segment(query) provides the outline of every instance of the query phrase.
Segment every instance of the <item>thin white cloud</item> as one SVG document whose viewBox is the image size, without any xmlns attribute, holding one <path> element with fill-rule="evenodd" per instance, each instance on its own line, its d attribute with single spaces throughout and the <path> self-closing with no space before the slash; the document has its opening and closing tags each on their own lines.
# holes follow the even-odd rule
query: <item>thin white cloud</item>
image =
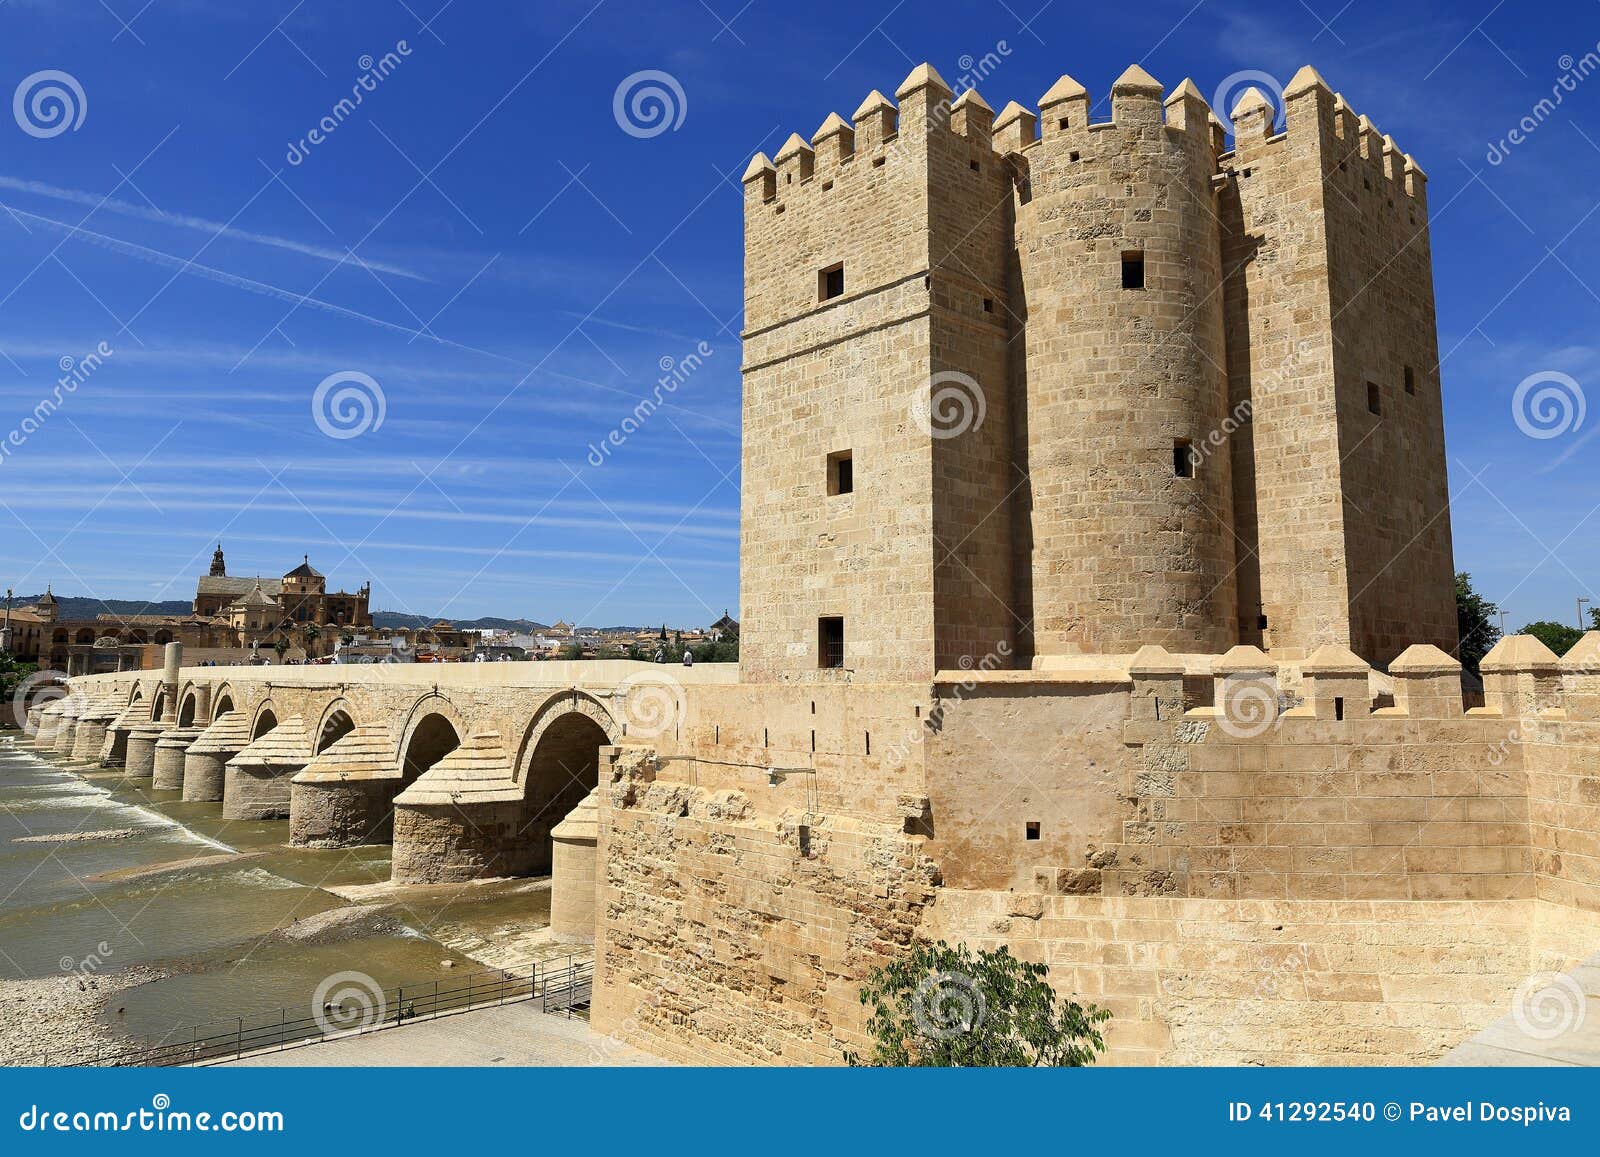
<svg viewBox="0 0 1600 1157">
<path fill-rule="evenodd" d="M 326 503 L 318 513 L 329 518 L 356 518 L 397 519 L 452 524 L 516 526 L 535 531 L 556 529 L 613 532 L 624 530 L 637 534 L 655 534 L 695 538 L 738 539 L 738 526 L 715 525 L 694 521 L 665 522 L 622 519 L 611 515 L 585 518 L 541 514 L 530 521 L 529 514 L 420 509 L 410 505 L 394 508 L 355 505 L 347 502 Z M 239 511 L 240 502 L 162 497 L 158 502 L 162 512 L 177 510 L 204 511 Z M 77 497 L 39 493 L 29 494 L 28 506 L 31 511 L 53 509 L 82 510 L 85 501 Z M 98 503 L 98 509 L 150 510 L 150 501 L 136 491 L 108 496 Z M 274 499 L 261 499 L 248 503 L 250 513 L 305 514 L 308 504 Z"/>
<path fill-rule="evenodd" d="M 120 200 L 85 191 L 56 186 L 40 181 L 0 175 L 0 188 L 36 195 L 157 223 L 190 229 L 235 240 L 254 243 L 338 264 L 342 263 L 415 280 L 429 280 L 420 274 L 396 265 L 367 259 L 339 250 L 311 244 L 275 235 L 244 230 L 196 216 L 166 211 Z"/>
<path fill-rule="evenodd" d="M 296 306 L 326 312 L 360 321 L 396 333 L 506 361 L 516 361 L 502 355 L 468 346 L 324 300 L 299 293 L 152 248 L 31 212 L 0 202 L 0 210 L 11 216 L 65 232 L 73 238 L 112 252 L 289 303 Z"/>
</svg>

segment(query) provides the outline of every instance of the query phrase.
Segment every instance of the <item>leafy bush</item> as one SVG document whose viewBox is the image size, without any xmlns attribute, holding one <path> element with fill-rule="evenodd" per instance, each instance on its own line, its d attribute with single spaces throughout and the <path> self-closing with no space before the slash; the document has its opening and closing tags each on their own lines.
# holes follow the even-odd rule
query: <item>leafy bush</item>
<svg viewBox="0 0 1600 1157">
<path fill-rule="evenodd" d="M 1048 966 L 1017 960 L 1005 947 L 973 953 L 966 945 L 951 946 L 942 941 L 915 945 L 909 955 L 874 970 L 863 985 L 860 1000 L 873 1011 L 866 1025 L 874 1043 L 865 1057 L 846 1051 L 845 1060 L 852 1066 L 889 1067 L 1077 1067 L 1092 1064 L 1105 1047 L 1099 1026 L 1111 1017 L 1108 1011 L 1059 996 L 1047 983 Z"/>
</svg>

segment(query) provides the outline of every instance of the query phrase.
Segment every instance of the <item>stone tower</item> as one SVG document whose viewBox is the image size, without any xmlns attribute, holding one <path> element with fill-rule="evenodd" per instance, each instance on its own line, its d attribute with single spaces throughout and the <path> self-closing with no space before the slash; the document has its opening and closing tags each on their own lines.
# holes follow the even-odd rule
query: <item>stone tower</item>
<svg viewBox="0 0 1600 1157">
<path fill-rule="evenodd" d="M 225 577 L 226 575 L 224 555 L 220 541 L 214 552 L 209 571 L 210 577 Z"/>
<path fill-rule="evenodd" d="M 1253 91 L 1238 107 L 1233 150 L 1192 81 L 1170 93 L 1135 65 L 1113 83 L 1110 121 L 1091 125 L 1087 90 L 1064 76 L 1032 112 L 1013 102 L 997 117 L 974 89 L 959 97 L 925 64 L 896 90 L 899 107 L 874 91 L 847 121 L 832 113 L 808 142 L 794 134 L 771 161 L 759 154 L 745 173 L 745 312 L 741 663 L 749 680 L 925 679 L 941 669 L 1035 664 L 1080 652 L 1127 654 L 1150 642 L 1176 652 L 1216 653 L 1249 641 L 1292 659 L 1331 641 L 1382 663 L 1413 642 L 1455 645 L 1449 526 L 1422 173 L 1305 68 L 1286 91 L 1288 132 L 1273 134 L 1271 107 Z"/>
</svg>

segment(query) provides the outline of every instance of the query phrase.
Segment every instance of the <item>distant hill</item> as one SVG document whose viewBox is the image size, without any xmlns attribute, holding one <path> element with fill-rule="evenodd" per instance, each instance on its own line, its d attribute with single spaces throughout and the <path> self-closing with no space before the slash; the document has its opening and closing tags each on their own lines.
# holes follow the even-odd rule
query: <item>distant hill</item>
<svg viewBox="0 0 1600 1157">
<path fill-rule="evenodd" d="M 459 629 L 490 629 L 532 633 L 547 629 L 548 625 L 531 620 L 487 616 L 471 620 L 446 620 Z M 375 626 L 389 629 L 429 627 L 439 620 L 438 616 L 424 616 L 388 611 L 373 611 L 372 616 Z"/>
<path fill-rule="evenodd" d="M 55 595 L 59 610 L 59 617 L 63 619 L 93 619 L 102 614 L 131 615 L 165 615 L 188 616 L 194 606 L 190 600 L 171 600 L 148 602 L 139 600 L 113 599 L 103 600 L 84 597 Z M 13 596 L 13 607 L 29 606 L 43 597 L 43 592 L 32 595 Z"/>
<path fill-rule="evenodd" d="M 172 616 L 188 616 L 192 610 L 192 601 L 170 600 L 148 602 L 126 599 L 96 599 L 86 597 L 55 595 L 61 619 L 93 619 L 102 614 Z M 470 620 L 449 620 L 455 627 L 463 629 L 499 630 L 532 634 L 548 629 L 549 624 L 523 618 L 485 616 Z M 439 616 L 425 616 L 389 611 L 373 611 L 374 626 L 388 629 L 429 627 L 439 620 Z M 13 607 L 31 606 L 44 596 L 40 594 L 13 596 Z M 605 627 L 602 631 L 637 631 L 651 628 Z"/>
</svg>

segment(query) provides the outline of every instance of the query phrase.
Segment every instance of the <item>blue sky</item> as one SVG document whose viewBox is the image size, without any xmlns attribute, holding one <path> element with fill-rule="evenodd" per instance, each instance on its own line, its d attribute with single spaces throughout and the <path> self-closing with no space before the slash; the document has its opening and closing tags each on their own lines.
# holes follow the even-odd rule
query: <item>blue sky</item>
<svg viewBox="0 0 1600 1157">
<path fill-rule="evenodd" d="M 50 69 L 68 74 L 82 94 L 76 128 L 25 99 L 64 81 L 42 77 L 23 95 L 22 119 L 0 117 L 0 428 L 12 429 L 100 342 L 112 351 L 0 467 L 0 582 L 30 592 L 187 599 L 219 536 L 233 573 L 283 573 L 305 552 L 336 584 L 374 583 L 374 607 L 460 617 L 517 614 L 600 623 L 708 623 L 737 600 L 741 201 L 737 181 L 750 154 L 811 133 L 831 110 L 847 116 L 872 87 L 891 92 L 913 64 L 930 59 L 951 82 L 988 56 L 985 97 L 1031 104 L 1064 71 L 1086 84 L 1104 108 L 1110 81 L 1133 60 L 1171 87 L 1188 74 L 1209 97 L 1227 76 L 1256 69 L 1284 83 L 1304 62 L 1391 135 L 1429 172 L 1457 566 L 1504 603 L 1512 624 L 1573 615 L 1579 594 L 1600 599 L 1600 74 L 1574 83 L 1548 114 L 1533 110 L 1600 40 L 1600 4 L 10 2 L 0 7 L 0 97 Z M 612 105 L 623 78 L 648 70 L 669 74 L 683 94 L 672 128 L 647 136 L 623 131 Z M 1530 437 L 1514 418 L 1515 391 L 1531 374 L 1586 404 L 1583 421 L 1552 437 Z M 354 437 L 328 437 L 312 400 L 332 374 L 334 390 L 382 392 L 382 423 Z M 663 375 L 701 348 L 708 350 L 662 408 L 596 467 L 591 452 Z M 369 77 L 360 104 L 317 143 L 307 139 L 338 102 Z M 1495 164 L 1489 147 L 1529 115 L 1537 124 Z"/>
</svg>

